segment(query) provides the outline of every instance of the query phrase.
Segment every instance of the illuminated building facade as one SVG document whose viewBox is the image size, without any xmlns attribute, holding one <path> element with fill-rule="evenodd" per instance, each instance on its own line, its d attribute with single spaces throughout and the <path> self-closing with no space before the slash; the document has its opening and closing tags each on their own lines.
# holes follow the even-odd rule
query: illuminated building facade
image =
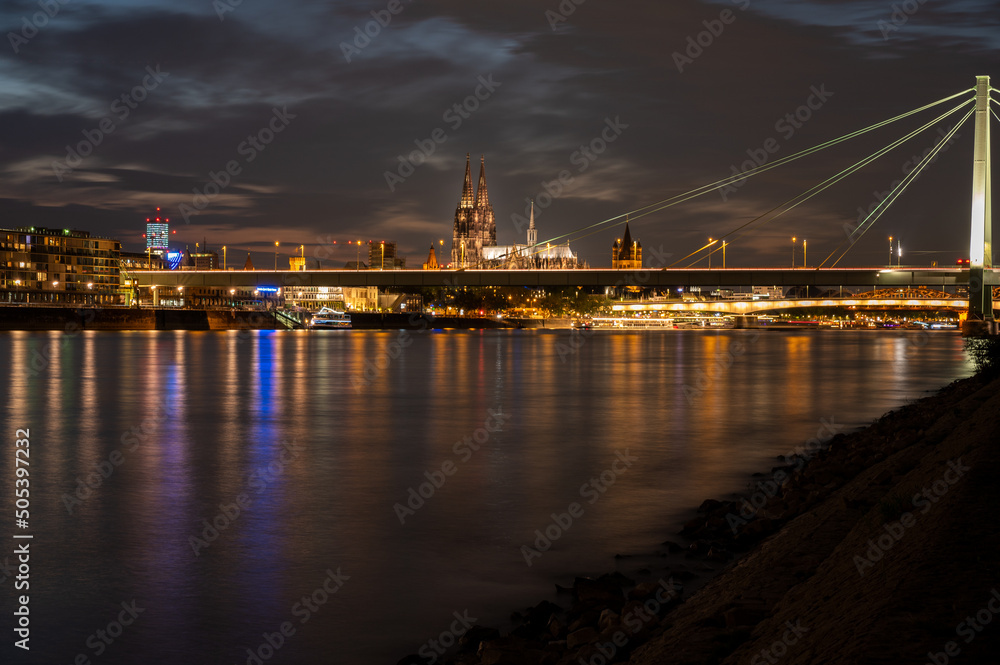
<svg viewBox="0 0 1000 665">
<path fill-rule="evenodd" d="M 93 236 L 87 231 L 32 227 L 0 230 L 0 299 L 7 302 L 38 303 L 111 304 L 124 303 L 120 282 L 120 244 L 117 240 Z"/>
<path fill-rule="evenodd" d="M 494 211 L 489 201 L 485 173 L 485 158 L 481 157 L 481 167 L 477 191 L 473 191 L 471 177 L 470 158 L 468 153 L 463 190 L 455 215 L 451 253 L 451 268 L 478 267 L 483 263 L 483 248 L 496 246 L 496 228 Z"/>
<path fill-rule="evenodd" d="M 642 268 L 642 251 L 641 242 L 632 239 L 627 220 L 624 233 L 622 238 L 616 240 L 612 249 L 612 269 L 637 270 Z"/>
<path fill-rule="evenodd" d="M 168 251 L 169 247 L 169 219 L 159 216 L 160 208 L 156 208 L 156 216 L 146 219 L 146 231 L 145 235 L 147 252 L 151 254 L 162 255 Z"/>
<path fill-rule="evenodd" d="M 534 217 L 534 210 L 532 201 L 526 244 L 519 244 L 487 247 L 483 248 L 481 267 L 507 269 L 574 269 L 582 267 L 576 254 L 571 250 L 569 243 L 552 246 L 549 242 L 542 245 L 538 243 Z"/>
</svg>

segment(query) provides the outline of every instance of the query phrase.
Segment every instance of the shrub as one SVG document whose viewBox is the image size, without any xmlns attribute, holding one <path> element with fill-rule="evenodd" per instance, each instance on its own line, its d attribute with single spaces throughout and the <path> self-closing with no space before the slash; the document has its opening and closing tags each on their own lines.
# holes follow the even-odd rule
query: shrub
<svg viewBox="0 0 1000 665">
<path fill-rule="evenodd" d="M 977 372 L 986 375 L 995 375 L 1000 374 L 1000 337 L 994 336 L 990 337 L 971 337 L 964 340 L 965 351 L 972 360 Z"/>
</svg>

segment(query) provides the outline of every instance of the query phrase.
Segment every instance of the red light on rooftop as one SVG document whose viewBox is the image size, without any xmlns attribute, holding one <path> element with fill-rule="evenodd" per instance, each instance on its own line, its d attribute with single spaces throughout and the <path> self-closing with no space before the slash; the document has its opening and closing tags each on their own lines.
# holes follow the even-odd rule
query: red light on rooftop
<svg viewBox="0 0 1000 665">
<path fill-rule="evenodd" d="M 161 209 L 158 207 L 155 209 L 158 211 Z"/>
</svg>

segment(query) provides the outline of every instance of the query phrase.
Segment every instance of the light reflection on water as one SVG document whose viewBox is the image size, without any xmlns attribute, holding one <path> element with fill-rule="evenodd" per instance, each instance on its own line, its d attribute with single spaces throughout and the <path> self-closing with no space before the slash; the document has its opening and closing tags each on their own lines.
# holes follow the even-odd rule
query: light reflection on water
<svg viewBox="0 0 1000 665">
<path fill-rule="evenodd" d="M 423 333 L 332 331 L 325 333 L 235 333 L 165 332 L 0 335 L 0 406 L 9 439 L 18 426 L 32 429 L 32 614 L 34 623 L 32 663 L 72 662 L 77 653 L 95 655 L 86 640 L 133 598 L 146 611 L 99 659 L 103 663 L 247 662 L 246 651 L 291 620 L 297 631 L 268 663 L 392 663 L 449 626 L 452 612 L 466 610 L 484 622 L 501 622 L 510 611 L 541 600 L 571 575 L 612 570 L 614 553 L 651 551 L 704 498 L 723 495 L 745 485 L 747 476 L 816 434 L 821 418 L 852 428 L 969 372 L 958 336 L 946 334 L 843 332 L 660 331 L 592 334 L 574 339 L 568 331 L 441 332 Z M 526 567 L 520 549 L 574 500 L 586 511 L 548 552 Z M 402 526 L 392 507 L 449 460 L 457 470 Z M 581 498 L 581 486 L 610 468 L 619 450 L 639 457 L 593 505 Z M 351 579 L 304 624 L 301 601 L 338 568 Z M 124 460 L 103 484 L 66 512 L 77 483 L 117 450 Z M 191 542 L 243 493 L 250 504 L 195 555 Z M 454 446 L 484 427 L 494 410 L 510 420 L 467 458 Z M 14 477 L 9 454 L 0 461 L 0 478 Z M 4 594 L 3 612 L 13 611 L 12 594 Z"/>
</svg>

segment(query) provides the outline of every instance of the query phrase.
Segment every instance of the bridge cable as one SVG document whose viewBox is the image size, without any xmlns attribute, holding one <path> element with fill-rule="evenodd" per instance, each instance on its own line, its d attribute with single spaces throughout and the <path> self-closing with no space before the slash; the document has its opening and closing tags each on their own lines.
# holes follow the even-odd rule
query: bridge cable
<svg viewBox="0 0 1000 665">
<path fill-rule="evenodd" d="M 831 177 L 747 222 L 730 231 L 716 240 L 698 249 L 675 262 L 670 267 L 689 258 L 719 241 L 723 240 L 789 204 L 791 205 L 776 215 L 764 221 L 766 223 L 774 220 L 859 170 L 928 129 L 945 118 L 955 113 L 974 100 L 968 100 L 896 140 L 890 143 Z M 734 240 L 739 239 L 751 231 L 747 230 L 736 236 Z M 720 251 L 721 247 L 717 247 L 708 254 L 710 255 Z M 691 267 L 701 260 L 700 258 L 686 267 Z"/>
<path fill-rule="evenodd" d="M 803 157 L 807 156 L 869 132 L 974 91 L 974 88 L 969 88 L 929 104 L 831 140 L 824 143 L 777 160 L 711 183 L 613 217 L 551 238 L 543 242 L 551 243 L 587 230 L 620 220 L 614 227 L 626 222 L 628 216 L 644 216 L 687 201 L 733 183 L 759 174 Z M 635 214 L 649 210 L 643 215 Z M 572 239 L 577 240 L 587 235 Z"/>
<path fill-rule="evenodd" d="M 958 129 L 974 114 L 975 109 L 971 109 L 962 119 L 959 123 L 955 125 L 947 135 L 943 136 L 932 151 L 922 159 L 920 163 L 895 187 L 888 197 L 881 202 L 866 218 L 858 228 L 865 227 L 830 267 L 834 268 L 837 264 L 863 236 L 902 193 L 919 175 L 929 162 L 933 160 L 945 144 L 949 142 Z M 839 246 L 820 264 L 821 268 L 839 248 Z"/>
</svg>

